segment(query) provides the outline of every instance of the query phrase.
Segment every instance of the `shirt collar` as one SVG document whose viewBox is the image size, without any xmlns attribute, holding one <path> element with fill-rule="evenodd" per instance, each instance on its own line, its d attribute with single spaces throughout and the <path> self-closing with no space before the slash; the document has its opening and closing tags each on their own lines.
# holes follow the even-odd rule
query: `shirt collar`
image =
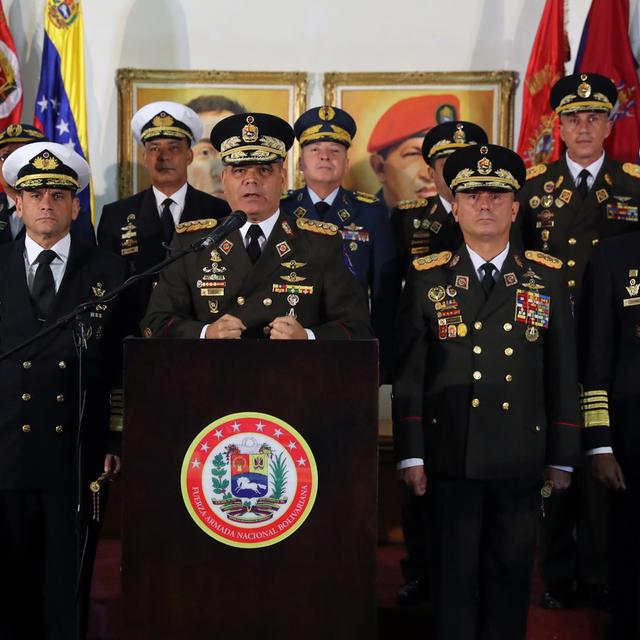
<svg viewBox="0 0 640 640">
<path fill-rule="evenodd" d="M 254 223 L 247 221 L 239 230 L 242 236 L 243 242 L 245 242 L 247 233 L 249 228 L 252 224 L 258 224 L 262 231 L 267 241 L 278 219 L 280 212 L 279 207 L 270 217 L 260 222 Z"/>
<path fill-rule="evenodd" d="M 574 181 L 574 183 L 577 182 L 579 173 L 585 168 L 590 174 L 592 178 L 595 178 L 598 174 L 604 162 L 605 157 L 605 153 L 603 150 L 601 155 L 597 160 L 586 167 L 583 167 L 571 159 L 567 150 L 565 154 L 566 163 Z"/>
<path fill-rule="evenodd" d="M 451 214 L 452 212 L 452 206 L 450 202 L 440 195 L 438 195 L 439 198 L 443 206 L 447 213 Z"/>
<path fill-rule="evenodd" d="M 162 211 L 164 201 L 168 198 L 171 198 L 175 204 L 179 206 L 181 212 L 184 208 L 188 184 L 185 182 L 183 186 L 171 195 L 167 195 L 161 192 L 154 186 L 152 187 L 158 210 Z"/>
<path fill-rule="evenodd" d="M 57 255 L 59 260 L 65 264 L 68 260 L 70 251 L 71 239 L 69 232 L 49 249 L 53 250 Z M 28 263 L 31 266 L 35 261 L 44 249 L 44 248 L 32 239 L 27 232 L 25 235 L 25 251 Z"/>
<path fill-rule="evenodd" d="M 483 258 L 474 251 L 467 245 L 466 246 L 474 268 L 479 278 L 482 278 L 483 273 L 480 269 L 481 266 L 487 262 L 491 262 L 499 273 L 500 272 L 508 254 L 509 250 L 509 242 L 506 246 L 500 253 L 490 260 L 488 261 Z"/>
<path fill-rule="evenodd" d="M 325 198 L 320 198 L 311 188 L 307 186 L 307 189 L 312 202 L 315 206 L 315 204 L 320 201 L 324 201 L 331 206 L 337 196 L 340 187 L 338 187 Z"/>
</svg>

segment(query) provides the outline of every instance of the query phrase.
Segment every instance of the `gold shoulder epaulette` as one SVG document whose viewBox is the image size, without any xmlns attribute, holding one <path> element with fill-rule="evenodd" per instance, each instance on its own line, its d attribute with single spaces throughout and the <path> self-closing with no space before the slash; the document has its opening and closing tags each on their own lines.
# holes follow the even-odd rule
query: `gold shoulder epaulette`
<svg viewBox="0 0 640 640">
<path fill-rule="evenodd" d="M 427 206 L 428 200 L 424 198 L 418 198 L 420 199 L 406 200 L 402 200 L 397 203 L 396 208 L 399 210 L 409 210 Z"/>
<path fill-rule="evenodd" d="M 640 165 L 628 162 L 623 164 L 623 171 L 628 174 L 636 178 L 640 178 Z"/>
<path fill-rule="evenodd" d="M 337 234 L 339 228 L 335 225 L 330 223 L 304 218 L 296 218 L 296 226 L 300 229 L 323 235 L 333 236 Z"/>
<path fill-rule="evenodd" d="M 529 180 L 538 176 L 546 172 L 547 168 L 547 165 L 541 163 L 528 168 L 526 172 L 526 180 Z"/>
<path fill-rule="evenodd" d="M 379 201 L 379 199 L 376 195 L 365 192 L 359 191 L 354 191 L 354 194 L 357 200 L 368 203 L 374 203 Z"/>
<path fill-rule="evenodd" d="M 563 261 L 545 253 L 539 251 L 527 250 L 524 254 L 526 259 L 542 265 L 552 269 L 561 269 L 563 265 Z"/>
<path fill-rule="evenodd" d="M 176 233 L 183 233 L 197 231 L 206 229 L 210 229 L 214 228 L 217 224 L 217 220 L 212 218 L 206 218 L 208 219 L 203 219 L 187 221 L 179 223 L 175 228 Z"/>
<path fill-rule="evenodd" d="M 414 259 L 412 263 L 414 268 L 419 271 L 429 270 L 430 269 L 447 264 L 451 259 L 453 254 L 449 251 L 445 251 L 433 254 Z"/>
</svg>

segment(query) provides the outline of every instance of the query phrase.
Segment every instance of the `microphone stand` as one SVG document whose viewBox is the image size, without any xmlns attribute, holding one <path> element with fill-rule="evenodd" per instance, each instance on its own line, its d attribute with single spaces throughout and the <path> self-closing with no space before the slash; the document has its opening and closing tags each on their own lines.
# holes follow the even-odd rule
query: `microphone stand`
<svg viewBox="0 0 640 640">
<path fill-rule="evenodd" d="M 208 236 L 204 236 L 191 244 L 187 249 L 173 252 L 160 262 L 146 270 L 130 277 L 117 287 L 101 297 L 92 298 L 78 305 L 71 311 L 63 315 L 53 323 L 21 343 L 0 354 L 0 361 L 5 360 L 17 352 L 38 341 L 74 321 L 72 329 L 78 360 L 78 425 L 76 443 L 76 468 L 77 476 L 76 499 L 76 530 L 78 555 L 76 561 L 76 636 L 80 639 L 84 624 L 79 603 L 81 581 L 86 564 L 86 556 L 89 533 L 89 526 L 83 527 L 82 518 L 82 422 L 86 392 L 84 385 L 84 362 L 83 355 L 87 349 L 87 324 L 81 315 L 98 305 L 113 301 L 140 280 L 158 273 L 167 266 L 191 254 L 218 243 L 222 238 L 215 242 Z M 171 248 L 164 244 L 169 252 Z"/>
</svg>

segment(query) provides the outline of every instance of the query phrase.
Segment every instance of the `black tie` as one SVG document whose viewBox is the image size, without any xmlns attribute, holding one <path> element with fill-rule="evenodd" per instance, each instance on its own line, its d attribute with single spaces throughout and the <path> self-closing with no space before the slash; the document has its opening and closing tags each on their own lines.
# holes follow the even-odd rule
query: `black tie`
<svg viewBox="0 0 640 640">
<path fill-rule="evenodd" d="M 247 252 L 252 263 L 255 264 L 260 256 L 261 250 L 259 242 L 259 238 L 263 235 L 261 228 L 258 224 L 251 224 L 247 232 L 247 236 L 249 239 L 247 246 Z"/>
<path fill-rule="evenodd" d="M 10 223 L 10 215 L 6 193 L 0 192 L 0 244 L 11 242 L 13 238 L 12 237 Z"/>
<path fill-rule="evenodd" d="M 32 299 L 38 320 L 46 320 L 55 296 L 55 283 L 52 271 L 50 265 L 53 260 L 58 257 L 54 251 L 50 250 L 43 250 L 34 262 L 38 264 L 34 279 L 31 294 Z"/>
<path fill-rule="evenodd" d="M 172 239 L 175 228 L 174 220 L 171 211 L 170 206 L 174 201 L 170 198 L 168 198 L 163 201 L 163 208 L 161 214 L 161 221 L 163 241 L 168 244 Z"/>
<path fill-rule="evenodd" d="M 495 281 L 493 277 L 493 271 L 495 270 L 495 266 L 491 262 L 483 263 L 480 268 L 484 273 L 481 282 L 482 287 L 486 298 L 488 299 L 495 284 Z"/>
<path fill-rule="evenodd" d="M 323 220 L 326 213 L 330 208 L 330 204 L 324 201 L 319 201 L 314 204 L 314 206 L 321 220 Z"/>
<path fill-rule="evenodd" d="M 577 190 L 583 200 L 587 197 L 589 190 L 587 179 L 591 176 L 590 172 L 586 169 L 582 169 L 578 175 L 578 179 Z"/>
</svg>

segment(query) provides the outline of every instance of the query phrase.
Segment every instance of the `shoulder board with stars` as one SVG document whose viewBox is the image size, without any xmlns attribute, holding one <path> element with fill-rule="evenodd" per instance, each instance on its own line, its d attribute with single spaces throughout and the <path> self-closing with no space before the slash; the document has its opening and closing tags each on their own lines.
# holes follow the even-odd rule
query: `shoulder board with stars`
<svg viewBox="0 0 640 640">
<path fill-rule="evenodd" d="M 563 261 L 545 253 L 539 251 L 527 250 L 524 255 L 526 259 L 536 263 L 547 267 L 553 269 L 561 269 L 563 265 Z"/>
<path fill-rule="evenodd" d="M 432 254 L 414 259 L 412 264 L 415 269 L 419 271 L 427 270 L 447 264 L 451 259 L 453 254 L 449 251 L 444 251 L 438 253 Z"/>
<path fill-rule="evenodd" d="M 526 174 L 526 180 L 529 180 L 538 176 L 546 172 L 547 168 L 546 164 L 541 163 L 533 166 L 527 169 Z"/>
<path fill-rule="evenodd" d="M 396 208 L 401 211 L 414 209 L 426 206 L 428 204 L 428 200 L 423 198 L 411 200 L 402 200 L 397 203 Z"/>
<path fill-rule="evenodd" d="M 191 232 L 214 228 L 217 224 L 217 219 L 203 219 L 187 221 L 179 223 L 175 228 L 176 233 L 182 233 Z"/>
<path fill-rule="evenodd" d="M 322 235 L 335 236 L 338 231 L 338 227 L 333 224 L 305 218 L 296 218 L 296 224 L 299 229 L 313 232 Z"/>
<path fill-rule="evenodd" d="M 365 192 L 359 191 L 353 191 L 354 195 L 356 199 L 362 202 L 370 203 L 374 203 L 379 201 L 379 199 L 376 195 Z"/>
<path fill-rule="evenodd" d="M 640 178 L 640 165 L 628 162 L 623 164 L 623 171 L 628 174 L 636 178 Z"/>
</svg>

